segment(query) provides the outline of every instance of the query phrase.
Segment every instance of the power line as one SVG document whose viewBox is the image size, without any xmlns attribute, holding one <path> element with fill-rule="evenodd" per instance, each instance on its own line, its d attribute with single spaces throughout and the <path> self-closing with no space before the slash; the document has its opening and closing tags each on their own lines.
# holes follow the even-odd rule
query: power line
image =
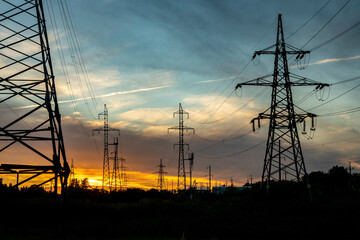
<svg viewBox="0 0 360 240">
<path fill-rule="evenodd" d="M 200 113 L 214 102 L 215 102 L 217 98 L 223 94 L 235 80 L 239 77 L 252 61 L 254 59 L 251 59 L 242 69 L 235 77 L 233 77 L 232 81 L 227 85 L 217 97 L 203 108 L 198 112 L 193 115 L 193 117 L 199 114 Z M 274 24 L 276 22 L 276 18 L 275 18 L 271 25 L 266 29 L 264 33 L 257 42 L 253 48 L 254 50 L 258 44 L 262 41 L 268 32 Z M 245 58 L 241 61 L 240 66 L 244 62 Z M 204 124 L 203 122 L 202 124 Z"/>
<path fill-rule="evenodd" d="M 336 13 L 333 17 L 331 17 L 329 21 L 314 35 L 299 49 L 302 49 L 316 37 L 330 22 L 340 13 L 343 9 L 351 0 L 348 0 Z M 297 61 L 298 63 L 298 59 L 294 59 L 289 65 L 289 67 L 292 67 Z M 291 60 L 294 56 L 293 54 L 288 60 Z M 316 45 L 315 50 L 319 48 L 319 46 L 317 46 Z M 333 39 L 334 41 L 337 37 L 334 39 Z M 306 67 L 301 68 L 303 69 Z M 350 28 L 349 32 L 351 30 Z M 332 41 L 331 39 L 330 43 Z M 314 51 L 314 48 L 313 49 Z M 310 60 L 310 57 L 309 58 Z"/>
<path fill-rule="evenodd" d="M 316 13 L 301 26 L 294 32 L 286 38 L 286 40 L 293 36 L 294 35 L 300 30 L 307 24 L 320 12 L 333 0 L 328 0 Z"/>
<path fill-rule="evenodd" d="M 89 79 L 82 52 L 76 32 L 76 31 L 71 15 L 69 8 L 65 0 L 58 0 L 59 11 L 63 25 L 66 34 L 66 38 L 68 43 L 72 61 L 74 66 L 76 79 L 78 80 L 80 90 L 84 99 L 86 107 L 87 107 L 90 115 L 95 119 L 97 118 L 93 114 L 86 97 L 86 92 L 82 82 L 84 81 L 87 89 L 88 94 L 90 94 L 90 98 L 94 106 L 96 113 L 100 112 L 99 111 L 93 90 L 91 82 Z"/>
<path fill-rule="evenodd" d="M 315 89 L 313 90 L 298 101 L 297 100 L 296 104 L 300 104 L 307 100 L 308 99 L 315 94 L 316 90 Z"/>
<path fill-rule="evenodd" d="M 222 103 L 206 120 L 202 122 L 198 128 L 197 129 L 201 128 L 204 124 L 207 124 L 209 119 L 220 109 L 231 96 L 236 90 L 235 88 L 230 94 Z M 241 109 L 245 107 L 251 102 L 253 101 L 260 96 L 267 90 L 265 89 L 264 89 L 261 91 L 254 97 L 249 101 L 246 103 L 241 107 L 239 108 Z M 225 117 L 221 119 L 220 119 L 210 122 L 211 123 L 217 122 L 225 118 L 227 117 Z M 235 77 L 234 79 L 236 79 Z"/>
<path fill-rule="evenodd" d="M 311 145 L 326 145 L 335 143 L 347 141 L 352 140 L 359 139 L 360 137 L 360 136 L 355 137 L 349 138 L 338 140 L 333 141 L 324 143 L 317 143 Z"/>
<path fill-rule="evenodd" d="M 207 120 L 203 122 L 199 122 L 191 119 L 188 120 L 190 120 L 197 123 L 202 124 L 210 124 L 218 122 L 227 118 L 230 116 L 233 116 L 233 114 L 244 108 L 252 102 L 254 101 L 264 93 L 267 89 L 268 88 L 265 88 L 262 90 L 256 95 L 248 101 L 242 105 L 237 109 L 229 114 L 221 118 L 214 120 L 210 122 L 207 121 Z"/>
<path fill-rule="evenodd" d="M 234 135 L 242 130 L 248 126 L 249 125 L 245 125 L 233 133 L 224 138 L 220 140 L 210 140 L 202 137 L 197 134 L 194 135 L 206 141 L 211 142 L 215 142 L 215 143 L 210 145 L 206 147 L 196 151 L 197 153 L 200 152 L 204 151 L 213 147 L 221 143 L 229 142 L 230 141 L 241 138 L 248 135 L 252 132 L 251 130 L 246 133 L 243 134 L 229 139 L 228 138 Z"/>
<path fill-rule="evenodd" d="M 220 109 L 231 96 L 235 91 L 234 89 L 228 96 L 220 105 L 205 121 L 203 121 L 197 129 L 201 128 L 216 112 Z"/>
<path fill-rule="evenodd" d="M 345 80 L 331 84 L 332 85 L 336 85 L 345 83 L 360 79 L 360 76 L 358 76 Z"/>
<path fill-rule="evenodd" d="M 360 111 L 360 107 L 357 107 L 353 108 L 345 110 L 335 112 L 327 113 L 319 115 L 317 116 L 322 117 L 327 117 L 336 116 L 348 114 L 358 112 Z"/>
<path fill-rule="evenodd" d="M 301 49 L 303 48 L 315 38 L 329 23 L 340 13 L 351 0 L 348 0 L 335 14 L 335 15 L 330 18 L 330 19 L 319 31 L 304 44 L 301 48 Z"/>
<path fill-rule="evenodd" d="M 67 42 L 68 42 L 70 54 L 71 54 L 71 59 L 73 63 L 75 72 L 76 79 L 78 80 L 79 86 L 80 89 L 85 102 L 85 104 L 89 112 L 89 113 L 93 118 L 94 119 L 98 119 L 93 114 L 89 105 L 86 97 L 86 93 L 82 82 L 81 73 L 84 78 L 86 85 L 86 76 L 84 73 L 81 55 L 80 56 L 78 44 L 76 40 L 76 36 L 75 31 L 72 27 L 71 20 L 68 12 L 66 11 L 62 2 L 58 0 L 59 10 L 62 22 L 65 30 Z M 88 87 L 88 91 L 91 96 L 91 90 L 90 92 Z"/>
<path fill-rule="evenodd" d="M 345 95 L 359 87 L 360 87 L 360 84 L 359 84 L 354 87 L 337 96 L 333 98 L 328 101 L 321 104 L 312 108 L 308 109 L 308 111 L 310 111 L 316 108 L 320 107 L 333 101 Z M 346 80 L 336 83 L 337 84 L 339 84 L 351 81 L 358 79 L 360 79 L 360 76 L 359 76 Z"/>
<path fill-rule="evenodd" d="M 311 49 L 310 50 L 310 51 L 314 51 L 328 44 L 333 41 L 342 36 L 353 29 L 359 26 L 360 25 L 360 21 L 359 21 L 353 25 L 342 32 L 338 34 L 330 39 L 316 46 Z"/>
<path fill-rule="evenodd" d="M 252 60 L 250 60 L 243 68 L 232 80 L 221 92 L 217 97 L 203 108 L 198 112 L 194 114 L 194 116 L 198 115 L 200 113 L 209 106 L 217 100 L 219 96 L 221 96 L 229 87 L 240 75 L 248 66 Z M 228 99 L 233 93 L 234 91 L 231 92 L 231 93 L 226 99 L 220 106 L 222 106 Z M 211 118 L 211 116 L 215 114 L 215 113 L 219 108 L 208 118 L 208 119 L 202 123 L 201 124 L 201 125 L 205 123 L 206 121 Z"/>
<path fill-rule="evenodd" d="M 70 78 L 65 58 L 65 55 L 63 51 L 63 47 L 59 31 L 58 23 L 57 23 L 53 5 L 51 0 L 50 2 L 49 0 L 50 4 L 46 0 L 45 2 L 49 16 L 50 22 L 52 26 L 55 43 L 57 45 L 58 53 L 62 69 L 66 82 L 66 83 L 71 100 L 75 113 L 75 117 L 78 121 L 81 128 L 84 134 L 88 137 L 90 136 L 87 129 L 84 127 L 84 123 L 81 118 L 80 115 L 81 111 L 79 110 L 77 100 L 76 100 L 74 92 Z M 98 154 L 100 157 L 100 153 L 98 145 L 95 139 L 92 139 Z"/>
<path fill-rule="evenodd" d="M 100 111 L 96 100 L 92 84 L 88 75 L 88 72 L 85 63 L 82 50 L 80 47 L 80 44 L 77 36 L 75 23 L 73 20 L 71 15 L 72 15 L 67 3 L 67 1 L 65 0 L 65 7 L 68 14 L 69 18 L 70 25 L 72 29 L 76 43 L 75 47 L 76 46 L 77 47 L 80 57 L 79 59 L 81 64 L 81 68 L 84 75 L 85 82 L 87 85 L 87 87 L 91 96 L 91 98 L 97 112 L 97 113 Z"/>
<path fill-rule="evenodd" d="M 243 153 L 253 149 L 257 147 L 266 142 L 266 140 L 263 141 L 250 147 L 238 152 L 231 154 L 223 156 L 211 157 L 206 156 L 199 154 L 196 155 L 202 158 L 209 159 L 216 159 L 227 158 L 235 156 Z"/>
</svg>

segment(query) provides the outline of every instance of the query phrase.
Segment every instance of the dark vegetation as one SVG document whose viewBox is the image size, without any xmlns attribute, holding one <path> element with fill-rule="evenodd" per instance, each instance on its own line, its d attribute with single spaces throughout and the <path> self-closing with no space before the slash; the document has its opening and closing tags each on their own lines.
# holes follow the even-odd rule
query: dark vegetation
<svg viewBox="0 0 360 240">
<path fill-rule="evenodd" d="M 222 239 L 257 239 L 261 238 L 280 239 L 359 239 L 358 229 L 360 213 L 360 174 L 351 174 L 343 167 L 336 166 L 327 172 L 313 172 L 309 174 L 313 199 L 311 203 L 305 184 L 287 181 L 272 183 L 268 195 L 260 188 L 260 183 L 253 184 L 252 189 L 239 190 L 232 187 L 222 194 L 217 195 L 206 192 L 193 194 L 193 198 L 189 199 L 189 192 L 174 194 L 152 190 L 129 189 L 124 192 L 105 193 L 98 190 L 92 190 L 89 186 L 87 180 L 73 181 L 70 186 L 66 198 L 57 197 L 41 188 L 31 187 L 19 190 L 0 184 L 0 239 L 164 239 Z"/>
</svg>

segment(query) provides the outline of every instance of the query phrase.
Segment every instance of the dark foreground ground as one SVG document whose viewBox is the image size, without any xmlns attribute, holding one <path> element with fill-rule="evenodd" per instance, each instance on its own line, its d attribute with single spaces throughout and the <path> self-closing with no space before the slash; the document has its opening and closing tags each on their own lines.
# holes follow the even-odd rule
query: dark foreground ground
<svg viewBox="0 0 360 240">
<path fill-rule="evenodd" d="M 360 239 L 359 227 L 360 221 L 360 191 L 355 189 L 324 192 L 317 189 L 313 190 L 313 202 L 309 201 L 307 192 L 290 185 L 284 188 L 272 188 L 268 197 L 261 191 L 256 189 L 237 192 L 231 189 L 222 195 L 215 195 L 207 193 L 195 194 L 192 200 L 184 193 L 175 196 L 169 193 L 131 189 L 126 192 L 121 192 L 110 194 L 105 194 L 88 190 L 80 190 L 69 193 L 67 199 L 57 198 L 41 191 L 29 191 L 14 192 L 4 191 L 0 192 L 0 239 L 153 239 L 258 239 L 262 238 L 277 239 Z"/>
</svg>

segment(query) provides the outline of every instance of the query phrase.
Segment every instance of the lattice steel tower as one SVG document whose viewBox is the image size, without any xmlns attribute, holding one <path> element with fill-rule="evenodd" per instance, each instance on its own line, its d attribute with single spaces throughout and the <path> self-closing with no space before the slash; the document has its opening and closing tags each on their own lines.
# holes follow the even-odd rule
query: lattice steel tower
<svg viewBox="0 0 360 240">
<path fill-rule="evenodd" d="M 114 156 L 109 158 L 113 160 L 113 171 L 111 175 L 111 178 L 110 191 L 117 191 L 119 186 L 120 186 L 120 169 L 118 151 L 119 144 L 118 141 L 118 137 L 114 138 L 114 143 L 110 145 L 114 145 L 114 150 L 113 155 Z"/>
<path fill-rule="evenodd" d="M 120 190 L 122 191 L 126 190 L 127 186 L 128 176 L 128 174 L 126 174 L 127 167 L 125 165 L 126 159 L 124 159 L 124 158 L 120 156 L 120 186 Z"/>
<path fill-rule="evenodd" d="M 37 177 L 39 186 L 54 180 L 55 186 L 54 190 L 56 194 L 59 180 L 63 191 L 66 187 L 70 169 L 66 159 L 65 149 L 61 125 L 61 119 L 55 87 L 55 82 L 43 7 L 41 0 L 24 0 L 8 1 L 2 0 L 0 4 L 0 102 L 1 117 L 0 122 L 0 145 L 1 161 L 0 174 L 17 174 L 17 187 Z M 38 177 L 44 174 L 53 174 L 50 178 Z M 24 179 L 19 179 L 20 174 L 28 176 Z"/>
<path fill-rule="evenodd" d="M 185 112 L 182 108 L 181 103 L 179 103 L 179 109 L 176 113 L 175 111 L 173 115 L 174 118 L 177 113 L 179 116 L 179 126 L 173 127 L 168 129 L 168 133 L 171 129 L 179 130 L 179 140 L 177 144 L 174 144 L 174 147 L 177 146 L 179 151 L 178 154 L 178 181 L 177 186 L 178 190 L 182 189 L 186 190 L 186 177 L 184 153 L 184 145 L 188 146 L 189 149 L 189 144 L 184 143 L 184 129 L 185 131 L 192 130 L 194 134 L 195 133 L 195 129 L 193 128 L 184 126 L 184 121 L 183 116 L 184 114 L 188 116 L 189 119 L 189 113 Z"/>
<path fill-rule="evenodd" d="M 287 54 L 296 55 L 295 61 L 302 59 L 304 55 L 311 52 L 298 49 L 290 45 L 285 43 L 281 15 L 279 13 L 278 18 L 277 37 L 276 44 L 264 50 L 254 52 L 254 59 L 256 55 L 267 54 L 275 55 L 274 70 L 272 77 L 272 81 L 266 79 L 270 75 L 238 84 L 236 88 L 246 85 L 259 86 L 268 86 L 272 87 L 271 107 L 261 113 L 251 121 L 255 130 L 255 121 L 260 128 L 260 119 L 268 119 L 270 120 L 262 178 L 262 183 L 266 182 L 267 189 L 271 180 L 282 181 L 282 172 L 291 178 L 300 181 L 304 175 L 307 183 L 307 174 L 297 128 L 297 124 L 303 123 L 305 127 L 305 119 L 309 117 L 313 120 L 317 115 L 306 112 L 300 114 L 295 112 L 291 87 L 294 86 L 308 86 L 312 85 L 317 86 L 316 90 L 330 85 L 310 80 L 294 74 L 289 73 Z M 292 79 L 297 79 L 294 81 L 290 81 L 290 75 Z M 313 124 L 311 130 L 315 130 Z M 268 50 L 274 48 L 274 50 Z"/>
<path fill-rule="evenodd" d="M 159 169 L 156 173 L 158 174 L 157 182 L 157 186 L 160 191 L 164 190 L 165 178 L 165 174 L 166 174 L 168 173 L 164 171 L 165 166 L 164 166 L 162 162 L 162 157 L 160 160 L 160 164 L 156 167 Z"/>
<path fill-rule="evenodd" d="M 122 191 L 126 188 L 127 175 L 126 174 L 125 159 L 120 156 L 119 158 L 119 142 L 118 137 L 114 138 L 114 143 L 110 145 L 114 145 L 114 150 L 113 155 L 114 156 L 109 158 L 113 160 L 113 171 L 111 177 L 111 185 L 110 190 L 115 192 L 119 190 Z"/>
<path fill-rule="evenodd" d="M 105 188 L 110 188 L 111 186 L 111 172 L 110 167 L 109 146 L 109 132 L 112 131 L 117 131 L 120 135 L 120 130 L 111 128 L 109 127 L 108 118 L 108 110 L 106 106 L 106 104 L 104 104 L 104 112 L 103 112 L 98 115 L 99 119 L 100 119 L 102 115 L 104 123 L 104 124 L 103 128 L 98 128 L 93 130 L 93 135 L 96 130 L 99 134 L 100 130 L 104 132 L 104 147 L 103 168 L 103 176 L 102 189 L 105 190 Z"/>
</svg>

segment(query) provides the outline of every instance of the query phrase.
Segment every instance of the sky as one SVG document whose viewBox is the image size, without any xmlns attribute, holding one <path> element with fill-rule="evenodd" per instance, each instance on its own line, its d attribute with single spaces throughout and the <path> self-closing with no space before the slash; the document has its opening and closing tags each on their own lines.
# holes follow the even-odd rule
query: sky
<svg viewBox="0 0 360 240">
<path fill-rule="evenodd" d="M 103 135 L 91 131 L 102 126 L 102 120 L 98 120 L 98 114 L 104 111 L 104 104 L 108 107 L 110 127 L 121 130 L 119 136 L 114 132 L 110 133 L 110 143 L 115 137 L 119 137 L 121 157 L 125 158 L 129 176 L 129 186 L 147 188 L 156 186 L 156 168 L 162 157 L 169 183 L 177 174 L 177 149 L 172 146 L 178 141 L 178 132 L 167 129 L 178 125 L 177 115 L 173 116 L 180 104 L 189 115 L 183 124 L 196 130 L 194 135 L 191 131 L 185 133 L 185 142 L 190 144 L 186 154 L 195 152 L 193 175 L 200 182 L 206 182 L 207 166 L 211 165 L 214 182 L 225 183 L 233 179 L 235 185 L 242 185 L 251 177 L 256 181 L 261 179 L 268 125 L 265 119 L 260 129 L 252 133 L 251 119 L 270 106 L 271 89 L 258 86 L 246 86 L 235 91 L 236 84 L 273 73 L 274 55 L 263 55 L 251 61 L 254 51 L 264 49 L 276 43 L 277 15 L 282 14 L 283 25 L 286 42 L 292 46 L 306 50 L 315 48 L 358 22 L 359 1 L 350 0 L 344 8 L 345 1 L 335 0 L 308 1 L 294 1 L 190 0 L 181 1 L 161 0 L 94 0 L 54 1 L 44 0 L 44 7 L 59 104 L 67 159 L 74 162 L 76 176 L 80 178 L 88 177 L 92 185 L 101 185 L 103 153 Z M 317 114 L 315 136 L 300 136 L 307 171 L 327 171 L 334 165 L 348 166 L 350 161 L 355 172 L 360 172 L 359 141 L 359 112 L 334 116 L 326 114 L 359 107 L 357 99 L 360 92 L 359 79 L 339 84 L 335 83 L 360 76 L 360 27 L 357 26 L 339 38 L 313 51 L 303 59 L 304 70 L 296 65 L 290 66 L 290 72 L 314 80 L 335 85 L 302 101 L 303 97 L 312 92 L 314 87 L 293 87 L 293 99 L 301 109 Z M 15 158 L 25 162 L 21 152 L 17 152 Z M 69 10 L 61 14 L 61 8 Z"/>
</svg>

